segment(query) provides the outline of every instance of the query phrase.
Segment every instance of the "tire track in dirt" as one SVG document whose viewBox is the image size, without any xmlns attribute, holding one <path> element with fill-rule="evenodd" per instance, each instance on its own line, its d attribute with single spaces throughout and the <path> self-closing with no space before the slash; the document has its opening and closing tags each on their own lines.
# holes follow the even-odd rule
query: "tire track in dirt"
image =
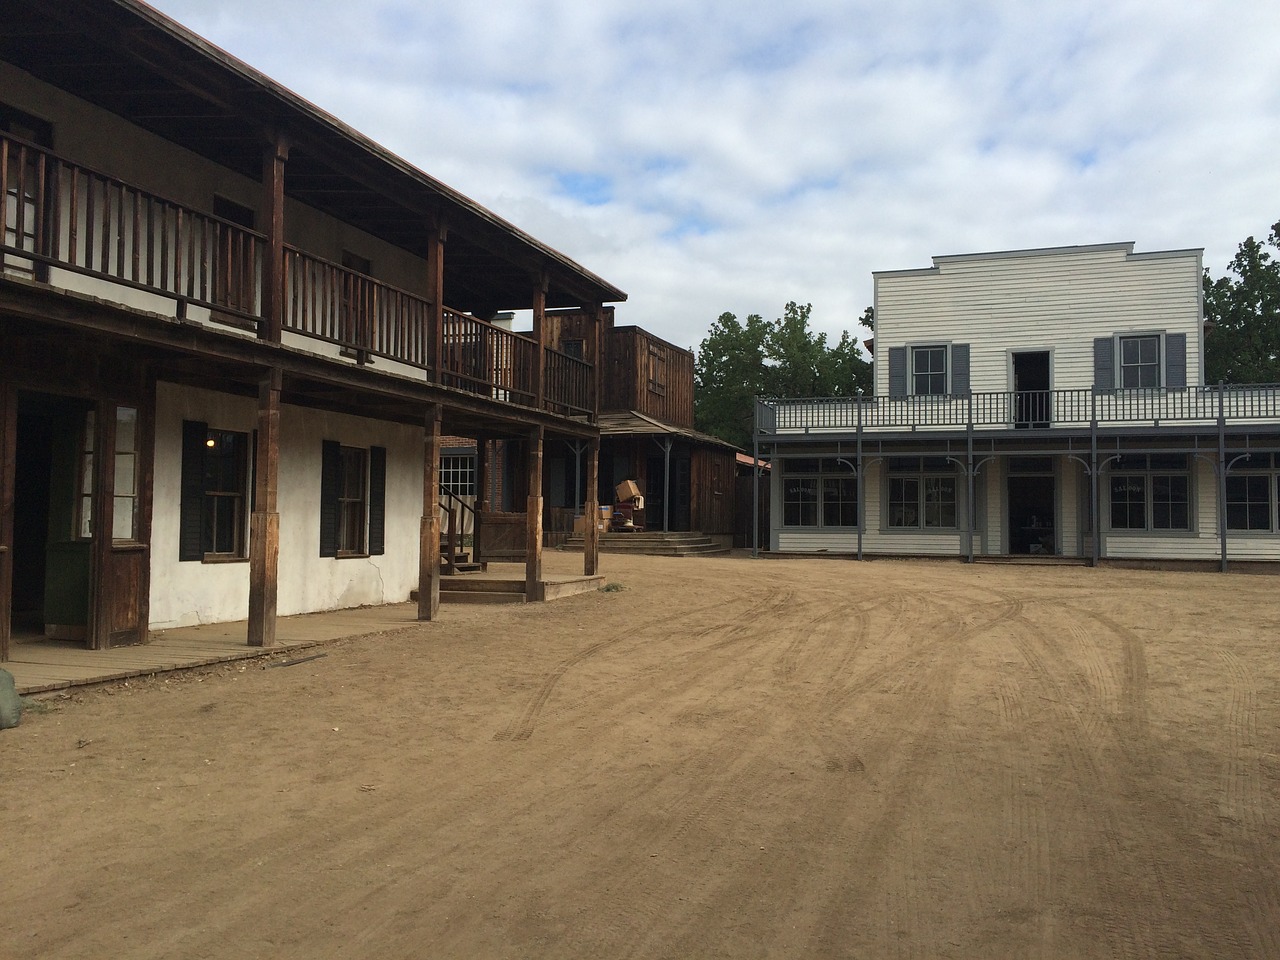
<svg viewBox="0 0 1280 960">
<path fill-rule="evenodd" d="M 529 739 L 540 716 L 556 687 L 569 671 L 594 656 L 624 641 L 635 639 L 646 634 L 660 631 L 665 627 L 688 619 L 690 611 L 683 611 L 655 621 L 651 621 L 592 644 L 567 658 L 551 670 L 528 701 L 519 715 L 492 738 L 498 741 L 517 741 Z M 789 592 L 760 601 L 729 623 L 714 624 L 694 633 L 695 637 L 706 636 L 714 633 L 729 632 L 769 612 L 786 605 L 791 596 Z M 702 613 L 723 609 L 723 600 L 699 607 L 695 612 Z"/>
</svg>

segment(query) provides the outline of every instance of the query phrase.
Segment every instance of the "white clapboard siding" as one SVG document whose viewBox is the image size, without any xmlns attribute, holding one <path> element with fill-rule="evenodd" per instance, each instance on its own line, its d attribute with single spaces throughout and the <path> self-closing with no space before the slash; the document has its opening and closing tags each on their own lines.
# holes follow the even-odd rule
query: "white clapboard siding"
<svg viewBox="0 0 1280 960">
<path fill-rule="evenodd" d="M 1184 333 L 1187 337 L 1187 383 L 1202 383 L 1201 250 L 1188 250 L 1134 255 L 1128 243 L 935 258 L 933 268 L 875 273 L 876 354 L 886 359 L 890 347 L 939 343 L 970 344 L 970 386 L 974 392 L 1010 390 L 1009 353 L 1021 350 L 1052 350 L 1052 388 L 1085 390 L 1093 384 L 1093 338 L 1131 332 Z M 888 395 L 888 363 L 876 363 L 876 393 Z"/>
</svg>

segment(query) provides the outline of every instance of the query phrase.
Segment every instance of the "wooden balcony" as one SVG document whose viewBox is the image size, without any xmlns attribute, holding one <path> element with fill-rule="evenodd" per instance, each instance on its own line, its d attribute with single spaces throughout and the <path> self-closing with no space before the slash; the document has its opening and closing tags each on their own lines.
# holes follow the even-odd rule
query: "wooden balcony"
<svg viewBox="0 0 1280 960">
<path fill-rule="evenodd" d="M 267 335 L 263 314 L 269 279 L 266 235 L 165 198 L 111 176 L 68 161 L 25 141 L 0 135 L 0 194 L 4 199 L 0 271 L 78 290 L 133 307 L 141 294 L 172 301 L 173 316 Z M 430 300 L 288 245 L 283 246 L 281 270 L 282 333 L 329 346 L 333 363 L 399 365 L 430 383 L 561 416 L 594 419 L 596 387 L 594 366 L 548 347 L 540 353 L 537 340 L 448 307 L 435 308 Z"/>
<path fill-rule="evenodd" d="M 996 431 L 1030 429 L 1151 428 L 1181 426 L 1241 425 L 1271 421 L 1280 425 L 1280 385 L 1221 385 L 1190 388 L 1099 391 L 1091 389 L 976 393 L 965 396 L 918 396 L 858 398 L 760 399 L 756 405 L 756 432 L 763 437 L 834 434 L 875 434 L 940 431 Z"/>
</svg>

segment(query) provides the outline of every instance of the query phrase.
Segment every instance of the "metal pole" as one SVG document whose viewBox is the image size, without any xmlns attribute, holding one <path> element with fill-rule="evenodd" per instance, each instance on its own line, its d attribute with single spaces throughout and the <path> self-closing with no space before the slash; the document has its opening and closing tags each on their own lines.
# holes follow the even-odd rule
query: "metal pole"
<svg viewBox="0 0 1280 960">
<path fill-rule="evenodd" d="M 664 498 L 663 531 L 668 533 L 669 529 L 670 474 L 670 454 L 673 441 L 666 439 L 663 445 L 664 449 Z"/>
<path fill-rule="evenodd" d="M 856 400 L 857 412 L 855 469 L 858 520 L 857 539 L 857 557 L 859 561 L 863 560 L 863 539 L 866 520 L 865 515 L 864 471 L 863 458 L 863 421 L 862 392 L 859 387 Z"/>
<path fill-rule="evenodd" d="M 759 558 L 759 410 L 759 403 L 757 399 L 755 409 L 755 425 L 753 431 L 753 460 L 751 468 L 752 490 L 752 558 Z"/>
<path fill-rule="evenodd" d="M 1091 546 L 1091 567 L 1097 567 L 1100 559 L 1100 551 L 1101 529 L 1099 499 L 1097 415 L 1097 389 L 1095 384 L 1091 391 L 1091 445 L 1090 478 L 1091 491 L 1090 496 L 1090 507 L 1093 525 L 1093 532 Z"/>
<path fill-rule="evenodd" d="M 967 406 L 967 429 L 966 433 L 967 447 L 966 469 L 967 485 L 967 562 L 972 564 L 974 560 L 975 508 L 975 473 L 974 466 L 972 393 L 969 394 Z"/>
<path fill-rule="evenodd" d="M 1227 552 L 1226 484 L 1227 467 L 1226 462 L 1224 393 L 1222 380 L 1218 382 L 1218 512 L 1220 547 L 1220 572 L 1227 572 L 1228 565 Z"/>
</svg>

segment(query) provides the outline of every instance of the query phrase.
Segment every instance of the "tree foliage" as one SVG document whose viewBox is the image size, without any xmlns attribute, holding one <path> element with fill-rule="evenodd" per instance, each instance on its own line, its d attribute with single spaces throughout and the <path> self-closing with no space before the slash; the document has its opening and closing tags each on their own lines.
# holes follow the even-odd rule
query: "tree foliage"
<svg viewBox="0 0 1280 960">
<path fill-rule="evenodd" d="M 871 390 L 871 367 L 858 351 L 856 338 L 845 330 L 836 344 L 829 346 L 826 334 L 810 331 L 811 305 L 788 302 L 782 317 L 768 322 L 754 313 L 741 323 L 733 313 L 721 313 L 698 348 L 695 369 L 695 415 L 698 428 L 744 448 L 750 447 L 754 420 L 754 399 L 758 396 L 781 397 L 847 396 Z"/>
<path fill-rule="evenodd" d="M 1280 251 L 1280 222 L 1276 222 L 1263 243 L 1251 236 L 1241 243 L 1224 276 L 1214 279 L 1206 269 L 1203 281 L 1205 317 L 1214 324 L 1206 336 L 1206 383 L 1280 383 L 1280 262 L 1271 251 Z"/>
</svg>

